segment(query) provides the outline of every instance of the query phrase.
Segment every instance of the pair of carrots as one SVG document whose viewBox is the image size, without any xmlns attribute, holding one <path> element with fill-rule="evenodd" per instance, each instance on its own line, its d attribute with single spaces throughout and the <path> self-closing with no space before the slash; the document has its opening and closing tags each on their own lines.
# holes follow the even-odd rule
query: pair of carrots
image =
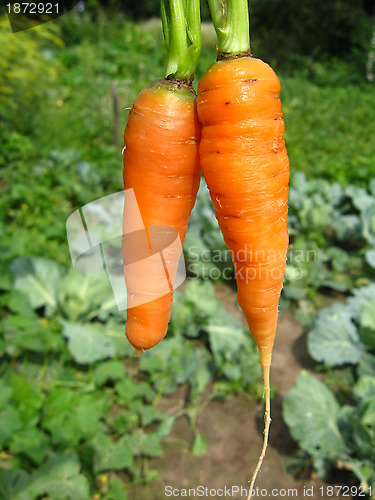
<svg viewBox="0 0 375 500">
<path fill-rule="evenodd" d="M 284 125 L 280 100 L 280 86 L 277 76 L 268 65 L 250 54 L 248 9 L 246 0 L 227 0 L 223 15 L 221 0 L 209 0 L 209 6 L 218 37 L 218 61 L 210 67 L 199 83 L 196 99 L 191 82 L 200 51 L 199 5 L 197 0 L 162 0 L 162 21 L 168 52 L 167 78 L 141 92 L 131 109 L 125 132 L 124 175 L 124 189 L 134 189 L 145 227 L 166 226 L 176 229 L 183 244 L 191 211 L 194 205 L 202 170 L 209 189 L 218 222 L 234 262 L 238 291 L 238 302 L 244 313 L 250 330 L 259 349 L 264 378 L 264 391 L 266 402 L 264 442 L 260 458 L 250 484 L 249 497 L 266 450 L 270 423 L 270 366 L 278 316 L 278 306 L 286 264 L 289 163 L 284 141 Z M 130 298 L 142 293 L 140 280 L 125 276 L 128 293 L 127 339 L 138 350 L 149 349 L 162 340 L 166 334 L 171 312 L 173 291 L 159 297 L 152 281 L 153 274 L 149 268 L 143 284 L 150 301 L 131 307 Z"/>
</svg>

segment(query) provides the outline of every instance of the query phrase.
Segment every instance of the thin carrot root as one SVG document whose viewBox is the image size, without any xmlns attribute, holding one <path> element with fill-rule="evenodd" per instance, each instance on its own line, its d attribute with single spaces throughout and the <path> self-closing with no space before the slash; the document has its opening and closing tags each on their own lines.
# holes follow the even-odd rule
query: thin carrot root
<svg viewBox="0 0 375 500">
<path fill-rule="evenodd" d="M 263 445 L 258 461 L 257 465 L 250 481 L 250 485 L 247 500 L 251 500 L 252 496 L 252 492 L 258 473 L 259 473 L 265 456 L 268 443 L 269 431 L 271 422 L 270 403 L 270 366 L 264 366 L 263 369 L 264 389 L 265 405 L 264 421 L 265 421 Z"/>
<path fill-rule="evenodd" d="M 135 349 L 134 356 L 136 358 L 140 357 L 144 354 L 145 350 L 143 349 Z"/>
</svg>

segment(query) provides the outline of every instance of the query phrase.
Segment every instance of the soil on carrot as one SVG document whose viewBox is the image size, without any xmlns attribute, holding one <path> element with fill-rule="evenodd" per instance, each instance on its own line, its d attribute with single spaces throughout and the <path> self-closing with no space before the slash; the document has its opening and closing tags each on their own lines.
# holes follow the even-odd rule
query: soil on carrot
<svg viewBox="0 0 375 500">
<path fill-rule="evenodd" d="M 208 442 L 208 449 L 205 455 L 198 457 L 193 456 L 189 450 L 193 439 L 193 434 L 188 419 L 180 418 L 175 422 L 172 432 L 164 442 L 164 456 L 151 461 L 149 467 L 158 470 L 158 480 L 149 485 L 134 488 L 128 492 L 128 499 L 133 500 L 157 500 L 167 498 L 165 488 L 169 486 L 178 489 L 196 488 L 200 485 L 212 489 L 236 486 L 246 488 L 258 459 L 262 444 L 263 422 L 263 403 L 237 396 L 225 401 L 214 400 L 198 415 L 197 426 Z M 329 485 L 347 485 L 350 478 L 336 477 L 328 484 L 314 477 L 310 471 L 306 471 L 306 477 L 295 478 L 286 471 L 286 459 L 296 452 L 297 448 L 282 418 L 282 400 L 286 393 L 294 384 L 301 369 L 312 369 L 314 365 L 306 350 L 306 336 L 301 326 L 295 321 L 289 312 L 280 317 L 276 339 L 271 374 L 271 384 L 278 391 L 271 404 L 272 423 L 267 454 L 255 486 L 259 491 L 257 498 L 262 496 L 260 490 L 267 490 L 266 496 L 322 499 L 327 497 L 325 488 Z M 236 294 L 228 287 L 218 287 L 216 296 L 223 301 L 230 312 L 243 317 L 236 303 Z M 186 396 L 186 389 L 181 388 L 174 396 L 163 400 L 160 407 L 164 411 L 183 407 Z M 230 498 L 246 498 L 245 492 L 231 494 Z M 334 498 L 345 498 L 339 494 Z M 187 494 L 188 499 L 195 496 Z M 210 494 L 207 498 L 216 498 Z"/>
</svg>

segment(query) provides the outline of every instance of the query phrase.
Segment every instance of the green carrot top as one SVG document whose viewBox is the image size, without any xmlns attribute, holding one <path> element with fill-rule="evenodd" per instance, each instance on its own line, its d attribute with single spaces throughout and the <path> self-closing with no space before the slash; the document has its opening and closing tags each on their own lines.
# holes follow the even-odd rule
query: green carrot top
<svg viewBox="0 0 375 500">
<path fill-rule="evenodd" d="M 199 0 L 161 0 L 161 14 L 163 31 L 168 53 L 168 58 L 166 74 L 166 78 L 187 81 L 192 81 L 201 51 L 201 29 Z"/>
<path fill-rule="evenodd" d="M 211 16 L 218 38 L 218 48 L 219 54 L 226 54 L 235 55 L 250 51 L 249 18 L 248 5 L 247 0 L 208 0 Z"/>
</svg>

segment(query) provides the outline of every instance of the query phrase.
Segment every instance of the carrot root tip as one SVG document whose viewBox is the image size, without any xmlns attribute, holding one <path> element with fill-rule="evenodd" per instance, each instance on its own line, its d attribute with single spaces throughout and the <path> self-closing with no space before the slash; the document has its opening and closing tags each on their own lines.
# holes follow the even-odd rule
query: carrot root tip
<svg viewBox="0 0 375 500">
<path fill-rule="evenodd" d="M 263 366 L 264 392 L 265 399 L 265 403 L 264 422 L 265 422 L 263 434 L 263 444 L 256 468 L 251 478 L 247 500 L 251 500 L 252 496 L 253 489 L 257 476 L 260 471 L 266 451 L 268 444 L 269 431 L 271 422 L 270 403 L 270 366 Z"/>
<path fill-rule="evenodd" d="M 145 350 L 143 349 L 135 349 L 134 356 L 136 358 L 140 357 L 144 354 Z"/>
</svg>

